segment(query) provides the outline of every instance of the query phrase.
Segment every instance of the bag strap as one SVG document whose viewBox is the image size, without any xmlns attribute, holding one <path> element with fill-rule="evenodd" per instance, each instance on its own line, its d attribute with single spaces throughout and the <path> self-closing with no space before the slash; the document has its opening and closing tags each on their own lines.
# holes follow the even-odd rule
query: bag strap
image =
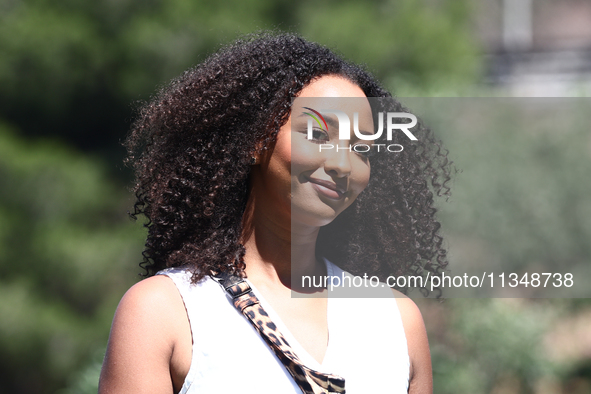
<svg viewBox="0 0 591 394">
<path fill-rule="evenodd" d="M 342 377 L 332 374 L 323 373 L 306 367 L 302 363 L 261 305 L 258 299 L 247 282 L 242 277 L 226 273 L 222 273 L 211 277 L 221 285 L 232 300 L 235 307 L 245 316 L 275 353 L 279 359 L 291 375 L 304 394 L 325 394 L 334 393 L 345 394 L 345 381 Z"/>
</svg>

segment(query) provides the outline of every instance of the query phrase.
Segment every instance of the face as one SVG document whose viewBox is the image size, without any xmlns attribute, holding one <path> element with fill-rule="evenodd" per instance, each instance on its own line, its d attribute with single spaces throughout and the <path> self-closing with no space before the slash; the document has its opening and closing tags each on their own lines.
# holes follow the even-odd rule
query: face
<svg viewBox="0 0 591 394">
<path fill-rule="evenodd" d="M 374 129 L 370 106 L 364 93 L 358 86 L 340 76 L 324 76 L 315 80 L 303 89 L 294 103 L 289 121 L 279 130 L 276 145 L 270 157 L 263 161 L 260 169 L 262 178 L 259 186 L 264 186 L 266 203 L 281 207 L 284 213 L 289 213 L 292 224 L 300 224 L 317 227 L 328 224 L 342 212 L 351 205 L 368 184 L 370 173 L 370 163 L 360 148 L 358 153 L 353 147 L 364 141 L 358 139 L 353 131 L 354 112 L 358 112 L 358 123 L 360 132 L 372 134 Z M 311 113 L 310 108 L 318 110 L 333 109 L 346 113 L 351 121 L 348 139 L 339 139 L 339 126 L 336 114 L 322 112 L 325 122 L 318 123 L 305 112 Z M 308 123 L 311 119 L 313 123 L 312 139 L 308 139 Z"/>
</svg>

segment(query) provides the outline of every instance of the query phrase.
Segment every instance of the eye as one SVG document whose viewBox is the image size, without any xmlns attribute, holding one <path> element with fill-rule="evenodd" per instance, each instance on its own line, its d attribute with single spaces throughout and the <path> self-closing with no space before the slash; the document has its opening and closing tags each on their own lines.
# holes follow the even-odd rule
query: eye
<svg viewBox="0 0 591 394">
<path fill-rule="evenodd" d="M 366 144 L 360 143 L 362 144 L 356 144 L 352 146 L 352 149 L 356 154 L 365 159 L 370 157 L 371 155 L 372 157 L 372 150 L 370 146 Z"/>
<path fill-rule="evenodd" d="M 312 139 L 310 139 L 311 142 L 318 143 L 318 144 L 327 142 L 329 139 L 328 134 L 323 130 L 319 128 L 313 128 L 312 131 Z M 307 131 L 306 134 L 306 139 L 307 137 Z"/>
</svg>

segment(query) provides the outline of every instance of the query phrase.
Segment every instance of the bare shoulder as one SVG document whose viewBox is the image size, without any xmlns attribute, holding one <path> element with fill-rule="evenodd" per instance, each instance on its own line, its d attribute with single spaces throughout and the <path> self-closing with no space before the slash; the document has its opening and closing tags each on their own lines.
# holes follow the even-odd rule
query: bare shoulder
<svg viewBox="0 0 591 394">
<path fill-rule="evenodd" d="M 172 280 L 165 276 L 155 276 L 143 280 L 131 287 L 122 298 L 117 309 L 114 317 L 111 335 L 120 334 L 123 329 L 126 335 L 135 333 L 142 334 L 137 336 L 144 342 L 148 335 L 160 338 L 160 342 L 168 340 L 170 326 L 174 326 L 170 322 L 177 321 L 174 317 L 184 316 L 184 309 L 181 297 Z"/>
<path fill-rule="evenodd" d="M 407 296 L 396 289 L 391 289 L 396 298 L 397 304 L 401 314 L 402 319 L 405 324 L 414 325 L 424 325 L 422 315 L 419 309 L 415 303 Z"/>
<path fill-rule="evenodd" d="M 115 313 L 99 385 L 99 393 L 172 393 L 176 385 L 171 374 L 171 362 L 176 345 L 188 328 L 188 321 L 182 300 L 172 280 L 164 276 L 155 276 L 143 280 L 131 287 L 122 298 Z"/>
<path fill-rule="evenodd" d="M 171 312 L 171 308 L 175 303 L 182 302 L 179 292 L 171 279 L 163 275 L 158 275 L 143 280 L 137 283 L 128 290 L 123 297 L 118 307 L 116 314 L 124 311 L 129 312 L 133 315 L 136 312 L 141 312 L 139 318 L 145 318 L 146 314 L 152 315 Z"/>
<path fill-rule="evenodd" d="M 433 392 L 432 371 L 431 360 L 428 340 L 424 322 L 420 311 L 416 304 L 408 297 L 396 290 L 392 289 L 395 295 L 397 303 L 400 313 L 406 337 L 410 361 L 410 376 L 409 393 L 412 394 L 422 393 L 429 394 Z"/>
</svg>

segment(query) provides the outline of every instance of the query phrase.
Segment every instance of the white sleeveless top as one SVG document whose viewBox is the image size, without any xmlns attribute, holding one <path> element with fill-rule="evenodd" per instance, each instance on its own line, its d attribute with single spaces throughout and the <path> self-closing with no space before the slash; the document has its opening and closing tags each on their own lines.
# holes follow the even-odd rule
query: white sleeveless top
<svg viewBox="0 0 591 394">
<path fill-rule="evenodd" d="M 242 393 L 265 394 L 302 393 L 289 373 L 252 325 L 234 306 L 220 285 L 208 277 L 196 284 L 191 284 L 191 272 L 182 268 L 172 268 L 158 272 L 172 279 L 181 294 L 189 318 L 193 341 L 191 366 L 179 394 L 205 394 Z M 329 341 L 324 359 L 321 365 L 304 350 L 256 288 L 248 282 L 266 311 L 302 362 L 307 366 L 322 372 L 333 373 L 345 378 L 346 394 L 371 393 L 407 393 L 409 380 L 409 360 L 406 339 L 397 303 L 388 287 L 374 288 L 376 298 L 334 298 L 329 296 L 327 306 Z M 326 260 L 328 277 L 350 275 Z"/>
</svg>

